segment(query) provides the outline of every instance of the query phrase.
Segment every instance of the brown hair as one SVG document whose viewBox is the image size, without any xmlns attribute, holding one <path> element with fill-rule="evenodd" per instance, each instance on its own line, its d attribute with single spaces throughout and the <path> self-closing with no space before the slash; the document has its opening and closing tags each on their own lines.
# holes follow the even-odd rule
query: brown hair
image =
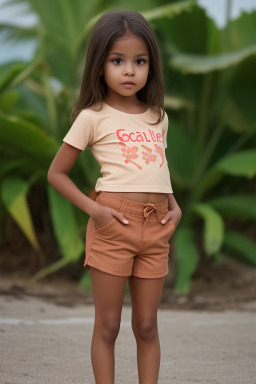
<svg viewBox="0 0 256 384">
<path fill-rule="evenodd" d="M 154 32 L 147 20 L 138 12 L 114 10 L 104 13 L 94 26 L 92 31 L 87 53 L 80 94 L 71 114 L 71 123 L 73 123 L 81 110 L 103 101 L 107 93 L 107 87 L 103 77 L 100 75 L 107 55 L 113 44 L 116 40 L 124 36 L 129 32 L 142 39 L 146 44 L 148 49 L 150 65 L 148 79 L 146 84 L 137 94 L 138 98 L 150 107 L 154 108 L 159 116 L 156 125 L 163 120 L 164 114 L 163 110 L 164 104 L 164 85 L 161 59 Z"/>
</svg>

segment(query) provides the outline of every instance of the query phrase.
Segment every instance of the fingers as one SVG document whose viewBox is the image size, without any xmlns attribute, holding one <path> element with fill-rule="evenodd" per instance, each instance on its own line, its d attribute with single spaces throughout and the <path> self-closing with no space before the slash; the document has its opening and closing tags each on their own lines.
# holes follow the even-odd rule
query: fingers
<svg viewBox="0 0 256 384">
<path fill-rule="evenodd" d="M 122 214 L 118 213 L 114 215 L 116 216 L 115 217 L 121 222 L 125 224 L 126 224 L 130 223 L 128 221 Z"/>
<path fill-rule="evenodd" d="M 115 217 L 121 222 L 125 224 L 126 224 L 130 223 L 128 221 L 121 213 L 114 210 L 113 211 L 112 209 L 111 214 Z"/>
<path fill-rule="evenodd" d="M 162 224 L 166 224 L 169 221 L 171 221 L 174 225 L 176 229 L 178 225 L 180 220 L 181 216 L 178 211 L 168 211 L 164 218 L 161 221 Z"/>
<path fill-rule="evenodd" d="M 175 223 L 175 218 L 168 212 L 165 216 L 161 221 L 162 224 L 166 224 L 168 221 L 172 221 L 174 225 Z"/>
<path fill-rule="evenodd" d="M 169 219 L 170 221 L 171 216 L 170 218 L 170 215 L 167 214 L 161 221 L 162 224 L 165 224 Z"/>
</svg>

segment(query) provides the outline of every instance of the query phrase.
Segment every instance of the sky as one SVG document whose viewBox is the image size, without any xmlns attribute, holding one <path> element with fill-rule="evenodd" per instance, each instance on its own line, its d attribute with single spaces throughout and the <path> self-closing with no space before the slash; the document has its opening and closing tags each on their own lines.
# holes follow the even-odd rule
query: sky
<svg viewBox="0 0 256 384">
<path fill-rule="evenodd" d="M 20 44 L 8 43 L 4 43 L 4 36 L 1 32 L 0 37 L 1 54 L 0 57 L 0 64 L 15 59 L 29 60 L 35 48 L 34 43 Z M 36 23 L 36 18 L 33 16 L 22 16 L 23 7 L 17 5 L 7 8 L 3 5 L 9 0 L 0 0 L 0 23 L 5 22 L 11 22 L 20 25 L 28 26 Z M 218 27 L 222 28 L 225 26 L 226 16 L 226 6 L 227 0 L 198 0 L 198 4 L 205 9 L 209 17 L 213 18 Z M 231 18 L 237 18 L 242 11 L 250 11 L 256 8 L 256 0 L 232 0 L 232 7 Z"/>
<path fill-rule="evenodd" d="M 227 0 L 198 0 L 198 4 L 206 9 L 207 14 L 214 19 L 217 25 L 221 28 L 225 26 L 226 22 L 226 6 Z M 233 19 L 238 17 L 242 11 L 250 11 L 256 8 L 256 0 L 233 0 L 232 3 L 231 18 Z"/>
</svg>

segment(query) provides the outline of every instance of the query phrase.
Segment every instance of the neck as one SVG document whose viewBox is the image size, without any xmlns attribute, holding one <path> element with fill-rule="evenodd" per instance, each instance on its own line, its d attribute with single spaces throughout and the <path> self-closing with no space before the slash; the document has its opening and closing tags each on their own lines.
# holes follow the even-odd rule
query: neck
<svg viewBox="0 0 256 384">
<path fill-rule="evenodd" d="M 104 97 L 104 102 L 114 108 L 128 112 L 138 113 L 143 112 L 147 110 L 147 105 L 138 99 L 137 95 L 134 95 L 130 97 L 127 97 L 120 95 L 107 94 L 105 98 Z"/>
</svg>

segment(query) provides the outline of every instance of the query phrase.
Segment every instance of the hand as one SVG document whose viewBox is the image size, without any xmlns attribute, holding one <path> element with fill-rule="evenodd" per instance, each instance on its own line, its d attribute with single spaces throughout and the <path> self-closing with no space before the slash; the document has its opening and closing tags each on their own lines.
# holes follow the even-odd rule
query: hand
<svg viewBox="0 0 256 384">
<path fill-rule="evenodd" d="M 91 216 L 94 221 L 97 228 L 99 229 L 105 226 L 111 221 L 114 219 L 112 218 L 117 218 L 120 222 L 124 224 L 128 224 L 129 222 L 125 218 L 122 213 L 119 212 L 109 207 L 106 207 L 99 204 L 97 204 L 97 206 L 95 210 L 93 215 Z"/>
<path fill-rule="evenodd" d="M 161 221 L 162 224 L 166 224 L 169 220 L 171 220 L 175 226 L 175 230 L 177 227 L 182 216 L 182 213 L 179 207 L 176 208 L 170 211 L 168 211 L 164 218 Z"/>
</svg>

